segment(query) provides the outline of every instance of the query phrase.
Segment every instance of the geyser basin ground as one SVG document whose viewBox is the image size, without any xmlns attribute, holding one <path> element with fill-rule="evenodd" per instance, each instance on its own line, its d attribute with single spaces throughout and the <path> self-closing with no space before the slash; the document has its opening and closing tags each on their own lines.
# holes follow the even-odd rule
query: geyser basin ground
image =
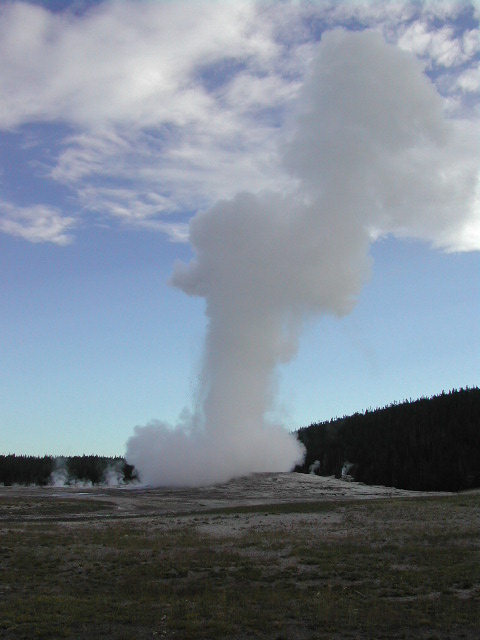
<svg viewBox="0 0 480 640">
<path fill-rule="evenodd" d="M 429 637 L 444 640 L 455 637 L 477 640 L 480 581 L 478 554 L 480 523 L 480 492 L 428 495 L 297 474 L 261 474 L 202 489 L 150 489 L 0 488 L 0 638 L 67 638 L 83 640 L 139 638 L 199 639 L 214 638 L 317 639 Z"/>
<path fill-rule="evenodd" d="M 360 483 L 348 482 L 332 477 L 325 477 L 295 473 L 259 473 L 248 476 L 234 479 L 226 483 L 197 488 L 155 488 L 128 486 L 119 488 L 51 487 L 0 487 L 0 497 L 18 498 L 20 507 L 25 509 L 25 501 L 46 498 L 66 498 L 99 502 L 103 505 L 98 514 L 94 508 L 91 515 L 81 510 L 81 517 L 101 518 L 105 509 L 109 516 L 156 516 L 181 514 L 233 507 L 305 502 L 418 496 L 423 495 L 433 495 L 397 489 L 392 487 L 368 486 Z M 35 510 L 31 510 L 31 517 L 35 518 Z M 12 516 L 15 510 L 12 506 Z"/>
</svg>

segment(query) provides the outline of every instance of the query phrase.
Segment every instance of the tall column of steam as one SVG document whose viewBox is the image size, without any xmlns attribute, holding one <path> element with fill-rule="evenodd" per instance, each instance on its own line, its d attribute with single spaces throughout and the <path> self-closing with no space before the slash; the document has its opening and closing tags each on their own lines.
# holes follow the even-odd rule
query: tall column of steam
<svg viewBox="0 0 480 640">
<path fill-rule="evenodd" d="M 370 272 L 369 245 L 378 235 L 390 233 L 422 239 L 449 250 L 468 248 L 468 228 L 478 211 L 478 162 L 477 141 L 463 135 L 461 122 L 448 121 L 442 113 L 442 100 L 413 56 L 385 43 L 379 34 L 336 31 L 325 34 L 299 100 L 297 128 L 281 160 L 299 186 L 294 193 L 238 194 L 232 201 L 222 201 L 191 219 L 190 231 L 195 258 L 189 265 L 177 265 L 171 281 L 188 294 L 205 297 L 208 324 L 198 406 L 175 428 L 158 421 L 137 429 L 128 443 L 127 460 L 135 465 L 145 483 L 161 485 L 202 485 L 257 471 L 288 471 L 303 458 L 298 441 L 281 426 L 267 423 L 265 416 L 272 403 L 275 367 L 295 356 L 303 320 L 318 313 L 348 314 Z"/>
</svg>

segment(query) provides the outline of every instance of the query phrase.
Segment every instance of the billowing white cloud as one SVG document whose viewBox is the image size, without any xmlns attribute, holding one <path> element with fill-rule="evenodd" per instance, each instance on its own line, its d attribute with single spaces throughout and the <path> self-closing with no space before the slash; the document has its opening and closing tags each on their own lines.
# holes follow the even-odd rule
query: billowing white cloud
<svg viewBox="0 0 480 640">
<path fill-rule="evenodd" d="M 310 76 L 300 99 L 302 125 L 294 136 L 286 161 L 291 172 L 302 177 L 302 190 L 307 187 L 313 198 L 330 194 L 339 216 L 347 217 L 348 223 L 367 225 L 375 235 L 392 233 L 421 239 L 448 250 L 472 249 L 472 241 L 465 243 L 465 227 L 471 229 L 480 224 L 476 192 L 479 182 L 480 160 L 478 123 L 448 119 L 443 112 L 443 101 L 430 80 L 423 74 L 421 65 L 415 57 L 392 46 L 386 47 L 381 34 L 367 31 L 351 37 L 341 30 L 325 34 Z"/>
</svg>

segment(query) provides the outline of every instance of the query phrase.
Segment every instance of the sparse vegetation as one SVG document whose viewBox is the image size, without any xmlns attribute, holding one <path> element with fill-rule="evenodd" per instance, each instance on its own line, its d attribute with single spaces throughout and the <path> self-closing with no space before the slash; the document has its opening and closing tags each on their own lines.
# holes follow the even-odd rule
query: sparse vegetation
<svg viewBox="0 0 480 640">
<path fill-rule="evenodd" d="M 380 638 L 478 638 L 480 595 L 479 531 L 480 498 L 478 494 L 427 498 L 251 506 L 183 514 L 117 519 L 114 505 L 105 500 L 37 498 L 29 496 L 26 506 L 4 497 L 0 503 L 0 639 L 111 639 L 176 638 L 190 640 L 217 638 L 313 639 Z M 240 517 L 246 526 L 241 533 L 224 533 Z M 40 520 L 29 517 L 35 512 L 46 517 Z M 325 518 L 335 518 L 331 527 Z"/>
</svg>

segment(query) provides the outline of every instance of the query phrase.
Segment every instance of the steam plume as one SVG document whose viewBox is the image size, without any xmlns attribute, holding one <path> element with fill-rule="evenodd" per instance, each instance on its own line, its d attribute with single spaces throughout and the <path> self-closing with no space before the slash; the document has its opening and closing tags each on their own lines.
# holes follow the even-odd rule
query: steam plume
<svg viewBox="0 0 480 640">
<path fill-rule="evenodd" d="M 137 467 L 145 483 L 161 485 L 202 485 L 257 471 L 287 471 L 304 455 L 298 442 L 279 425 L 269 424 L 265 417 L 273 401 L 275 366 L 294 357 L 303 322 L 314 314 L 346 314 L 352 309 L 371 268 L 369 245 L 378 235 L 390 233 L 419 238 L 449 250 L 470 249 L 480 242 L 469 234 L 478 214 L 475 192 L 479 180 L 476 142 L 462 134 L 462 125 L 444 118 L 441 99 L 413 56 L 385 43 L 381 36 L 372 32 L 351 34 L 337 30 L 324 36 L 299 100 L 297 125 L 281 161 L 297 184 L 291 193 L 241 193 L 229 201 L 222 201 L 191 219 L 190 236 L 195 258 L 189 265 L 177 264 L 171 282 L 189 295 L 204 296 L 209 320 L 198 405 L 191 414 L 185 415 L 175 429 L 159 421 L 137 429 L 128 443 L 127 459 Z"/>
</svg>

